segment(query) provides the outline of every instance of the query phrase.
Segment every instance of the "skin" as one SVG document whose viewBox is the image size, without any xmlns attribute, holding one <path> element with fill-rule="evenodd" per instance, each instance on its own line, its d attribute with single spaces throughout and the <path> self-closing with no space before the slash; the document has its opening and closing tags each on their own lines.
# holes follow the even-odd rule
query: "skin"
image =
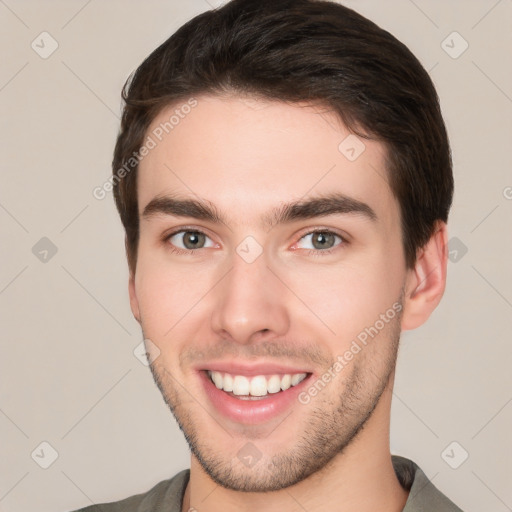
<svg viewBox="0 0 512 512">
<path fill-rule="evenodd" d="M 386 180 L 384 145 L 364 139 L 365 151 L 351 162 L 337 148 L 349 133 L 334 115 L 311 105 L 205 95 L 196 97 L 198 103 L 140 163 L 138 181 L 140 236 L 136 271 L 130 275 L 129 290 L 132 311 L 145 335 L 161 352 L 151 365 L 152 374 L 191 447 L 191 475 L 182 510 L 212 511 L 294 511 L 298 510 L 401 511 L 409 495 L 400 485 L 393 470 L 389 445 L 390 406 L 400 330 L 415 328 L 425 322 L 443 295 L 446 277 L 446 225 L 439 222 L 429 243 L 419 251 L 415 269 L 406 269 L 400 226 L 400 208 Z M 309 369 L 318 380 L 359 334 L 398 302 L 403 308 L 308 404 L 295 403 L 288 413 L 261 424 L 239 424 L 224 417 L 209 403 L 194 366 L 214 360 L 270 361 Z M 368 204 L 376 214 L 376 221 L 355 213 L 319 216 L 266 227 L 261 222 L 272 209 L 285 203 L 324 195 L 338 192 Z M 144 208 L 154 197 L 168 195 L 209 201 L 223 214 L 225 223 L 161 214 L 144 217 Z M 182 254 L 171 251 L 189 241 L 182 233 L 165 240 L 170 233 L 193 228 L 206 234 L 205 245 Z M 261 246 L 262 254 L 250 264 L 238 255 L 235 248 L 249 235 Z M 236 455 L 249 441 L 256 447 L 262 458 L 251 468 L 242 464 Z M 329 238 L 330 255 L 313 243 L 311 232 L 317 228 L 342 236 Z M 171 116 L 177 105 L 171 105 L 155 118 L 148 133 Z"/>
</svg>

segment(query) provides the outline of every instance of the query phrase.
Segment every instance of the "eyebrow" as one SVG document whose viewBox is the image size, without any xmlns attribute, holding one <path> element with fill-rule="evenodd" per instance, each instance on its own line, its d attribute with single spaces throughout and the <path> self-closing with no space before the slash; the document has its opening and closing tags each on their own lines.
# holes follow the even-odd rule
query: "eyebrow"
<svg viewBox="0 0 512 512">
<path fill-rule="evenodd" d="M 339 193 L 334 193 L 328 195 L 316 197 L 305 200 L 300 200 L 282 205 L 273 209 L 263 216 L 263 225 L 270 229 L 279 224 L 325 216 L 340 214 L 347 214 L 361 216 L 374 222 L 378 220 L 374 210 L 368 204 Z M 222 223 L 227 225 L 227 219 L 210 201 L 168 196 L 157 196 L 150 201 L 143 210 L 142 218 L 147 219 L 159 214 L 180 217 L 189 217 L 209 221 L 216 224 Z"/>
</svg>

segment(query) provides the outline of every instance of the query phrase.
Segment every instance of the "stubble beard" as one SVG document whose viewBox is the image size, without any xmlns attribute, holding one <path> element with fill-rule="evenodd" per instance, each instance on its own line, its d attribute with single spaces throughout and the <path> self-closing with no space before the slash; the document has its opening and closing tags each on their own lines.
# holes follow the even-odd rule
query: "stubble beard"
<svg viewBox="0 0 512 512">
<path fill-rule="evenodd" d="M 267 455 L 263 453 L 260 461 L 252 467 L 244 467 L 235 454 L 223 453 L 216 448 L 216 441 L 210 437 L 209 432 L 199 432 L 189 406 L 192 400 L 188 393 L 165 368 L 153 362 L 150 367 L 155 382 L 185 437 L 191 451 L 205 472 L 214 482 L 230 490 L 248 492 L 267 492 L 280 490 L 295 485 L 317 472 L 327 471 L 334 458 L 353 442 L 367 423 L 379 402 L 395 368 L 400 336 L 400 326 L 401 314 L 398 314 L 375 339 L 362 349 L 361 353 L 355 354 L 351 370 L 344 369 L 340 372 L 351 371 L 345 380 L 339 375 L 322 391 L 311 400 L 309 412 L 302 433 L 292 447 L 277 453 Z M 381 352 L 385 352 L 385 361 L 377 371 L 373 364 L 375 358 Z M 388 344 L 386 350 L 372 350 L 371 344 Z M 286 428 L 286 418 L 277 429 Z M 251 431 L 248 427 L 244 432 L 251 438 Z M 294 407 L 301 408 L 306 406 L 298 402 Z M 340 390 L 335 394 L 333 385 Z M 199 405 L 196 410 L 205 411 Z M 373 353 L 374 359 L 365 351 Z"/>
</svg>

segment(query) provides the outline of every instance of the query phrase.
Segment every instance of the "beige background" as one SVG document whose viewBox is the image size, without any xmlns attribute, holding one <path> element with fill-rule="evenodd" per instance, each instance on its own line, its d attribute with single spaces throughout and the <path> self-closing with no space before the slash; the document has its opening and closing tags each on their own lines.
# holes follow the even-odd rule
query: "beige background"
<svg viewBox="0 0 512 512">
<path fill-rule="evenodd" d="M 107 180 L 120 111 L 120 89 L 128 75 L 144 57 L 188 19 L 215 4 L 204 1 L 30 1 L 0 0 L 0 36 L 2 59 L 0 74 L 1 159 L 0 216 L 1 225 L 0 308 L 2 319 L 2 356 L 0 360 L 0 510 L 7 512 L 60 512 L 141 492 L 189 465 L 188 449 L 148 370 L 132 353 L 143 337 L 129 310 L 122 230 L 110 193 L 103 201 L 93 198 L 92 189 Z M 431 73 L 440 95 L 453 149 L 457 191 L 450 221 L 452 259 L 445 299 L 426 326 L 403 336 L 392 413 L 391 451 L 414 459 L 440 489 L 467 512 L 512 510 L 512 384 L 511 380 L 512 276 L 512 152 L 511 0 L 393 0 L 346 0 L 346 4 L 381 25 L 407 44 Z M 60 45 L 46 60 L 30 47 L 33 40 L 42 52 L 42 31 L 47 31 Z M 35 246 L 45 236 L 57 247 L 57 253 L 40 262 L 42 246 Z M 39 466 L 51 462 L 52 448 L 40 444 L 47 441 L 59 456 L 47 470 Z M 456 59 L 465 42 L 456 35 L 441 43 L 455 30 L 470 46 Z M 456 469 L 449 467 L 462 461 L 465 449 L 470 457 Z"/>
</svg>

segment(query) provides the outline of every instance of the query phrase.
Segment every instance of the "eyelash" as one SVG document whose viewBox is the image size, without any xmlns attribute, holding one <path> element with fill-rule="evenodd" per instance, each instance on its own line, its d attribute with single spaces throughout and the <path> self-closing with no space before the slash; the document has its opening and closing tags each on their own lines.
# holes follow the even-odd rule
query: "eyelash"
<svg viewBox="0 0 512 512">
<path fill-rule="evenodd" d="M 343 235 L 331 229 L 319 228 L 304 233 L 299 239 L 299 241 L 309 235 L 317 233 L 331 234 L 336 236 L 342 240 L 332 248 L 323 250 L 319 249 L 300 249 L 310 256 L 318 257 L 330 255 L 336 251 L 341 249 L 349 243 Z M 182 255 L 196 255 L 199 249 L 184 249 L 178 248 L 169 243 L 170 238 L 179 233 L 194 233 L 208 235 L 200 230 L 193 228 L 182 228 L 164 236 L 163 240 L 167 245 L 171 253 Z"/>
<path fill-rule="evenodd" d="M 171 253 L 183 255 L 195 255 L 198 251 L 197 249 L 193 250 L 189 249 L 180 249 L 169 243 L 170 238 L 179 233 L 194 233 L 207 235 L 199 230 L 192 228 L 188 228 L 184 227 L 169 234 L 164 236 L 163 240 L 167 245 Z"/>
<path fill-rule="evenodd" d="M 343 236 L 336 232 L 331 230 L 323 229 L 316 229 L 302 235 L 299 240 L 301 240 L 305 237 L 309 235 L 317 233 L 330 234 L 334 235 L 341 239 L 339 243 L 333 247 L 329 249 L 322 250 L 318 249 L 301 249 L 309 256 L 317 257 L 328 256 L 338 250 L 342 249 L 347 242 Z"/>
</svg>

